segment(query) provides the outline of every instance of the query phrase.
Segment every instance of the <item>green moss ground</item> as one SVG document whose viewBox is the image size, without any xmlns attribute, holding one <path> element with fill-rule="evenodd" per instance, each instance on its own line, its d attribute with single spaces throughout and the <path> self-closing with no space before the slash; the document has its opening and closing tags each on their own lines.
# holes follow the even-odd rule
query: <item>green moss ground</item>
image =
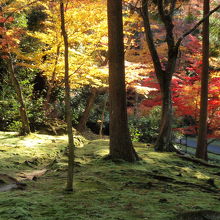
<svg viewBox="0 0 220 220">
<path fill-rule="evenodd" d="M 169 219 L 180 213 L 188 211 L 205 210 L 211 210 L 220 211 L 220 184 L 219 169 L 201 166 L 178 158 L 175 154 L 169 153 L 155 153 L 151 147 L 147 147 L 143 144 L 135 143 L 135 148 L 143 160 L 134 164 L 126 163 L 122 161 L 113 162 L 102 159 L 108 152 L 108 140 L 93 140 L 82 146 L 86 142 L 83 138 L 77 137 L 76 162 L 74 181 L 75 192 L 69 194 L 64 192 L 66 179 L 67 159 L 63 154 L 67 141 L 66 136 L 53 136 L 36 134 L 32 134 L 26 137 L 18 137 L 13 133 L 8 133 L 0 132 L 0 173 L 6 173 L 13 176 L 20 172 L 40 169 L 49 165 L 50 169 L 47 174 L 37 179 L 37 181 L 27 181 L 27 189 L 22 191 L 18 190 L 7 192 L 0 192 L 0 220 L 20 219 L 25 220 L 91 220 L 95 219 L 110 220 L 137 220 L 141 219 L 158 220 L 162 220 Z M 186 184 L 175 183 L 171 181 L 155 178 L 155 176 L 164 176 L 180 182 L 193 183 L 198 186 L 191 186 Z M 216 187 L 209 185 L 207 179 L 214 178 Z M 211 192 L 198 187 L 201 186 L 217 191 Z"/>
</svg>

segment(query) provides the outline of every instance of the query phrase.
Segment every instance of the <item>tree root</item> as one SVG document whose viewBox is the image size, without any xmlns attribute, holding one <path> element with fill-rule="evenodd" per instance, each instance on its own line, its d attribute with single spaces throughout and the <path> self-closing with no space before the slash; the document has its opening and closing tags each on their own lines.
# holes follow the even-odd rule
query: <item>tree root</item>
<svg viewBox="0 0 220 220">
<path fill-rule="evenodd" d="M 212 164 L 207 163 L 207 162 L 197 158 L 189 157 L 191 156 L 177 154 L 177 156 L 185 160 L 193 162 L 204 166 L 215 168 L 220 168 L 220 166 Z"/>
<path fill-rule="evenodd" d="M 195 188 L 198 188 L 206 192 L 219 193 L 220 193 L 220 190 L 216 187 L 214 183 L 214 179 L 207 180 L 205 183 L 208 186 L 199 184 L 189 182 L 181 181 L 177 180 L 174 178 L 166 176 L 154 174 L 151 172 L 147 172 L 145 171 L 140 173 L 141 176 L 150 177 L 154 178 L 152 179 L 157 179 L 157 180 L 173 184 L 182 185 Z M 129 172 L 133 173 L 134 171 L 132 170 L 126 171 Z"/>
<path fill-rule="evenodd" d="M 207 192 L 219 193 L 220 191 L 217 189 L 213 189 L 209 187 L 212 186 L 215 187 L 217 187 L 213 184 L 209 184 L 208 180 L 207 182 L 210 186 L 203 186 L 203 185 L 187 182 L 183 181 L 179 181 L 171 177 L 164 176 L 152 174 L 153 173 L 148 173 L 145 175 L 149 176 L 153 177 L 153 178 L 158 180 L 161 181 L 169 182 L 174 184 L 183 185 L 196 188 L 199 188 Z"/>
</svg>

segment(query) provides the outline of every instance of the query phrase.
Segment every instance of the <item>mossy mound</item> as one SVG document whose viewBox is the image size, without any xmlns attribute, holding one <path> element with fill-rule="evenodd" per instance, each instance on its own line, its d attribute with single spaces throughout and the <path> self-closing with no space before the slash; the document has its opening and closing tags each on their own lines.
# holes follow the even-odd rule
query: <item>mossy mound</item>
<svg viewBox="0 0 220 220">
<path fill-rule="evenodd" d="M 75 173 L 74 178 L 74 193 L 66 194 L 64 190 L 66 182 L 67 158 L 62 152 L 66 145 L 66 137 L 51 136 L 47 136 L 48 144 L 41 145 L 33 141 L 33 147 L 26 148 L 20 144 L 20 149 L 27 149 L 19 153 L 19 157 L 31 161 L 35 158 L 44 158 L 49 171 L 35 181 L 27 181 L 27 190 L 19 191 L 4 192 L 0 193 L 0 220 L 14 219 L 43 220 L 67 220 L 72 219 L 81 220 L 94 220 L 98 219 L 107 220 L 137 220 L 141 219 L 156 220 L 160 220 L 173 219 L 181 213 L 192 211 L 211 210 L 216 212 L 220 211 L 220 194 L 219 190 L 220 186 L 219 172 L 218 168 L 213 168 L 201 166 L 192 162 L 183 160 L 172 153 L 160 153 L 154 152 L 152 147 L 137 143 L 134 147 L 143 160 L 133 164 L 122 161 L 113 162 L 104 158 L 108 153 L 108 147 L 109 141 L 105 139 L 94 140 L 76 149 Z M 16 165 L 12 162 L 18 159 L 5 147 L 6 150 L 1 152 L 0 166 L 4 167 L 5 171 L 14 175 L 14 176 L 28 165 Z M 4 155 L 7 155 L 7 167 L 4 166 Z M 10 141 L 10 135 L 5 134 L 5 140 Z M 34 168 L 45 165 L 43 163 L 38 163 Z M 214 184 L 210 184 L 210 179 L 214 180 Z M 17 136 L 16 143 L 21 143 Z"/>
</svg>

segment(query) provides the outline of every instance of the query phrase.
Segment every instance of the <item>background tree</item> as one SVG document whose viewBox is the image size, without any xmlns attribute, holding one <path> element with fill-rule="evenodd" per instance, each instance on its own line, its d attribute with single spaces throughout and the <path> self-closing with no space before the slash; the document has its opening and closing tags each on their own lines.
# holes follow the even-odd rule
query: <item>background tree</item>
<svg viewBox="0 0 220 220">
<path fill-rule="evenodd" d="M 187 31 L 183 34 L 176 40 L 174 36 L 174 27 L 173 18 L 175 10 L 177 5 L 177 1 L 173 0 L 169 2 L 161 0 L 158 0 L 156 3 L 158 13 L 162 22 L 165 28 L 166 34 L 165 40 L 167 44 L 167 56 L 165 62 L 162 62 L 159 55 L 154 41 L 152 29 L 150 24 L 149 13 L 149 0 L 142 0 L 142 7 L 141 9 L 144 22 L 145 32 L 147 42 L 154 66 L 156 76 L 160 86 L 160 90 L 162 98 L 162 110 L 159 135 L 155 144 L 155 149 L 158 151 L 176 151 L 172 143 L 172 98 L 171 85 L 172 79 L 176 69 L 177 60 L 180 46 L 184 38 L 190 34 L 198 28 L 210 15 L 219 9 L 220 5 L 219 5 L 207 14 L 207 16 L 200 20 L 194 27 Z"/>
<path fill-rule="evenodd" d="M 98 94 L 98 92 L 97 88 L 91 88 L 88 97 L 86 104 L 85 109 L 81 117 L 80 118 L 79 122 L 76 128 L 79 132 L 81 132 L 85 131 L 86 127 L 86 124 L 88 120 L 89 116 L 89 114 L 94 104 L 96 98 Z"/>
<path fill-rule="evenodd" d="M 208 160 L 207 149 L 207 128 L 208 108 L 208 95 L 209 65 L 209 18 L 208 18 L 203 22 L 202 37 L 202 65 L 201 86 L 201 90 L 200 107 L 199 128 L 198 137 L 197 142 L 196 157 L 206 160 Z M 209 13 L 210 9 L 210 1 L 208 0 L 204 0 L 203 5 L 203 15 L 204 17 Z"/>
<path fill-rule="evenodd" d="M 106 64 L 107 36 L 106 12 L 102 9 L 107 6 L 101 1 L 97 1 L 95 5 L 92 1 L 84 1 L 72 1 L 68 2 L 65 14 L 66 20 L 66 25 L 69 27 L 67 31 L 69 38 L 69 61 L 70 83 L 71 88 L 77 90 L 89 85 L 92 91 L 107 86 L 107 68 L 103 68 Z M 57 4 L 53 2 L 43 4 L 39 3 L 42 8 L 43 12 L 47 14 L 47 20 L 41 24 L 46 28 L 44 30 L 39 32 L 37 31 L 28 33 L 29 36 L 39 40 L 42 45 L 42 50 L 38 50 L 30 55 L 34 66 L 42 71 L 42 75 L 46 77 L 47 81 L 47 94 L 45 103 L 45 107 L 48 112 L 48 117 L 52 111 L 53 113 L 53 102 L 51 96 L 57 87 L 63 88 L 64 60 L 62 54 L 64 52 L 64 48 L 59 30 L 59 12 Z M 85 119 L 86 117 L 82 116 L 81 118 Z M 84 125 L 84 121 L 81 120 Z M 86 113 L 90 111 L 85 111 Z"/>
<path fill-rule="evenodd" d="M 65 60 L 65 98 L 66 118 L 67 127 L 68 139 L 68 165 L 68 173 L 66 190 L 69 191 L 73 191 L 73 181 L 74 161 L 74 144 L 72 128 L 72 117 L 70 101 L 70 93 L 69 74 L 69 68 L 68 49 L 69 49 L 68 44 L 68 37 L 65 26 L 64 4 L 62 0 L 60 2 L 60 10 L 61 24 L 61 28 L 64 41 L 65 53 L 64 52 Z"/>
<path fill-rule="evenodd" d="M 129 132 L 127 120 L 126 91 L 125 86 L 124 53 L 123 34 L 122 11 L 122 1 L 109 0 L 107 1 L 108 21 L 108 29 L 109 49 L 108 53 L 109 57 L 109 91 L 110 113 L 110 157 L 113 159 L 122 159 L 131 162 L 138 160 L 138 157 L 132 145 Z"/>
</svg>

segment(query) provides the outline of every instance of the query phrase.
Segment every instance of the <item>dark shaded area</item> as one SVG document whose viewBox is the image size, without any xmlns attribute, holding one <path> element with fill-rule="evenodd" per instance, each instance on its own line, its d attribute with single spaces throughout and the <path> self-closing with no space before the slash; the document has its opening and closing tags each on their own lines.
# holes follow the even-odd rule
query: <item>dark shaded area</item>
<svg viewBox="0 0 220 220">
<path fill-rule="evenodd" d="M 100 123 L 96 122 L 88 121 L 86 125 L 93 133 L 98 134 L 99 134 L 100 127 Z M 105 135 L 109 135 L 109 124 L 108 122 L 104 122 L 103 124 L 103 128 L 102 132 L 103 130 L 102 134 Z"/>
<path fill-rule="evenodd" d="M 44 29 L 46 27 L 43 25 L 43 21 L 45 21 L 48 16 L 44 11 L 44 7 L 40 6 L 39 6 L 32 8 L 32 9 L 27 16 L 28 21 L 27 24 L 28 30 L 33 31 L 39 31 Z"/>
<path fill-rule="evenodd" d="M 198 211 L 194 211 L 188 212 L 181 214 L 180 214 L 173 219 L 174 220 L 220 220 L 220 212 L 216 211 L 206 210 L 200 210 Z"/>
<path fill-rule="evenodd" d="M 35 97 L 44 96 L 45 98 L 46 94 L 47 86 L 47 82 L 46 77 L 41 74 L 43 73 L 37 72 L 37 73 L 35 77 L 33 82 L 34 84 L 33 90 L 34 90 L 33 92 Z"/>
</svg>

